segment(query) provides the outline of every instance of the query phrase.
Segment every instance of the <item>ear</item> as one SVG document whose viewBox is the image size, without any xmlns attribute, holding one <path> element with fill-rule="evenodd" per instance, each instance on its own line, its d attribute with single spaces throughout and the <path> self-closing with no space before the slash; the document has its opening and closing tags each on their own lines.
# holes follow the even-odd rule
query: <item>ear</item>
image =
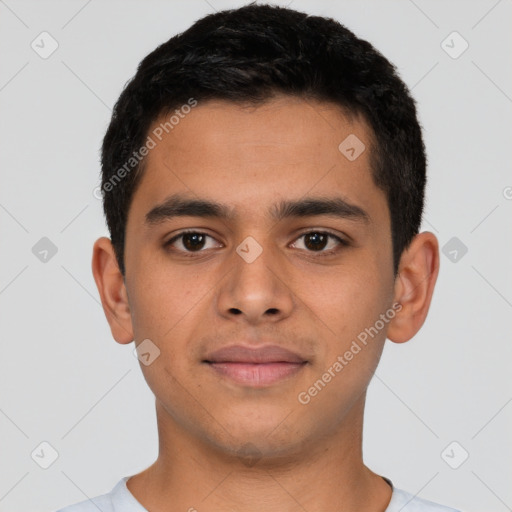
<svg viewBox="0 0 512 512">
<path fill-rule="evenodd" d="M 431 232 L 424 232 L 415 236 L 407 249 L 402 253 L 398 273 L 395 281 L 394 302 L 401 304 L 401 308 L 390 323 L 388 329 L 387 338 L 394 342 L 399 343 L 405 342 L 412 338 L 419 330 L 425 321 L 430 305 L 439 270 L 439 248 L 437 238 Z"/>
<path fill-rule="evenodd" d="M 100 296 L 104 312 L 111 329 L 112 334 L 115 340 L 121 344 L 126 344 L 131 342 L 134 338 L 130 311 L 127 293 L 123 277 L 120 271 L 112 244 L 110 239 L 106 237 L 102 237 L 95 241 L 93 249 L 92 266 L 92 270 L 94 277 Z"/>
</svg>

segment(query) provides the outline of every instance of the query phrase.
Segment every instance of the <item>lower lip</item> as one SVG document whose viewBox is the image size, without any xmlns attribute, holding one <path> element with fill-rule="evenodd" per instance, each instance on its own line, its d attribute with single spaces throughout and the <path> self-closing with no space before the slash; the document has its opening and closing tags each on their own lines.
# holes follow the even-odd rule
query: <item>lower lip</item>
<svg viewBox="0 0 512 512">
<path fill-rule="evenodd" d="M 306 363 L 289 363 L 285 362 L 265 363 L 250 363 L 220 362 L 218 363 L 208 363 L 214 370 L 240 384 L 256 387 L 263 387 L 272 384 L 289 377 L 299 372 Z"/>
</svg>

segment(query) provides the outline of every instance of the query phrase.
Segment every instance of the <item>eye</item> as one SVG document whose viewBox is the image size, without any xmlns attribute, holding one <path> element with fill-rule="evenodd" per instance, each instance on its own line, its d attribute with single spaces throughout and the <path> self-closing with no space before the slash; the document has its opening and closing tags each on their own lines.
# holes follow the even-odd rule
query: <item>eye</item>
<svg viewBox="0 0 512 512">
<path fill-rule="evenodd" d="M 175 236 L 165 243 L 164 247 L 172 246 L 176 249 L 176 242 L 180 242 L 177 245 L 182 247 L 177 248 L 178 251 L 187 253 L 202 252 L 202 249 L 215 247 L 213 246 L 207 248 L 206 240 L 209 239 L 214 240 L 213 238 L 205 233 L 194 231 L 186 231 L 188 232 L 183 232 Z"/>
<path fill-rule="evenodd" d="M 325 255 L 329 255 L 338 251 L 341 246 L 349 246 L 348 242 L 337 236 L 329 232 L 317 231 L 310 231 L 300 235 L 296 240 L 304 239 L 303 245 L 308 252 L 316 252 Z M 164 244 L 164 248 L 171 247 L 176 251 L 190 255 L 194 253 L 204 252 L 203 249 L 215 248 L 215 244 L 208 246 L 207 239 L 216 240 L 206 233 L 195 231 L 186 231 L 174 236 Z M 297 242 L 291 245 L 296 248 Z"/>
<path fill-rule="evenodd" d="M 310 231 L 299 236 L 297 240 L 304 239 L 303 245 L 308 249 L 308 252 L 318 252 L 327 255 L 337 252 L 340 248 L 340 246 L 349 246 L 348 242 L 337 236 L 329 232 L 315 231 Z M 334 248 L 332 243 L 329 245 L 329 240 L 334 240 Z M 323 250 L 327 248 L 329 250 Z"/>
</svg>

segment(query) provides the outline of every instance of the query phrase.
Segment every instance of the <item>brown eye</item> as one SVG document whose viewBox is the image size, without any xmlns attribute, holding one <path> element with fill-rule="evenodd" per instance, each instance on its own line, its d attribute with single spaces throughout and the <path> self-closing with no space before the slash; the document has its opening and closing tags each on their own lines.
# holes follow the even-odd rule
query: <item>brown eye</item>
<svg viewBox="0 0 512 512">
<path fill-rule="evenodd" d="M 189 232 L 184 232 L 177 235 L 164 244 L 164 248 L 171 247 L 174 252 L 191 253 L 196 253 L 203 252 L 203 249 L 213 247 L 214 244 L 209 247 L 207 245 L 207 239 L 215 240 L 213 238 L 205 233 L 191 231 Z"/>
<path fill-rule="evenodd" d="M 190 233 L 182 235 L 182 242 L 184 247 L 188 250 L 194 251 L 195 250 L 200 249 L 204 246 L 205 240 L 205 235 L 198 233 Z"/>
<path fill-rule="evenodd" d="M 328 232 L 314 231 L 310 231 L 299 236 L 297 240 L 304 239 L 303 244 L 308 252 L 315 252 L 327 255 L 334 253 L 342 246 L 348 246 L 348 242 L 335 235 Z M 336 241 L 334 243 L 329 244 L 330 240 Z"/>
<path fill-rule="evenodd" d="M 326 245 L 328 240 L 328 236 L 326 234 L 313 232 L 308 234 L 304 235 L 305 239 L 305 244 L 308 249 L 316 251 L 316 250 L 320 250 L 324 249 Z"/>
</svg>

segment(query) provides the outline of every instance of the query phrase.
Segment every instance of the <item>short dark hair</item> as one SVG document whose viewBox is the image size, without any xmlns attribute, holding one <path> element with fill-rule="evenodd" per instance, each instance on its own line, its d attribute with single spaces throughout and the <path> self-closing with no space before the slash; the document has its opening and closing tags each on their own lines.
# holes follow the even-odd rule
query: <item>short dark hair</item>
<svg viewBox="0 0 512 512">
<path fill-rule="evenodd" d="M 125 275 L 124 250 L 126 224 L 131 200 L 143 173 L 145 160 L 132 157 L 144 145 L 153 122 L 189 101 L 224 100 L 239 103 L 261 103 L 281 94 L 314 100 L 332 102 L 351 114 L 362 115 L 373 136 L 370 154 L 373 181 L 386 195 L 390 213 L 393 250 L 393 268 L 396 276 L 401 254 L 419 230 L 423 211 L 426 176 L 426 155 L 414 101 L 393 65 L 368 42 L 359 38 L 337 21 L 276 6 L 251 4 L 240 8 L 222 11 L 203 17 L 184 32 L 173 37 L 159 46 L 141 61 L 134 77 L 127 83 L 114 108 L 110 124 L 103 141 L 101 158 L 103 207 L 120 271 Z"/>
</svg>

